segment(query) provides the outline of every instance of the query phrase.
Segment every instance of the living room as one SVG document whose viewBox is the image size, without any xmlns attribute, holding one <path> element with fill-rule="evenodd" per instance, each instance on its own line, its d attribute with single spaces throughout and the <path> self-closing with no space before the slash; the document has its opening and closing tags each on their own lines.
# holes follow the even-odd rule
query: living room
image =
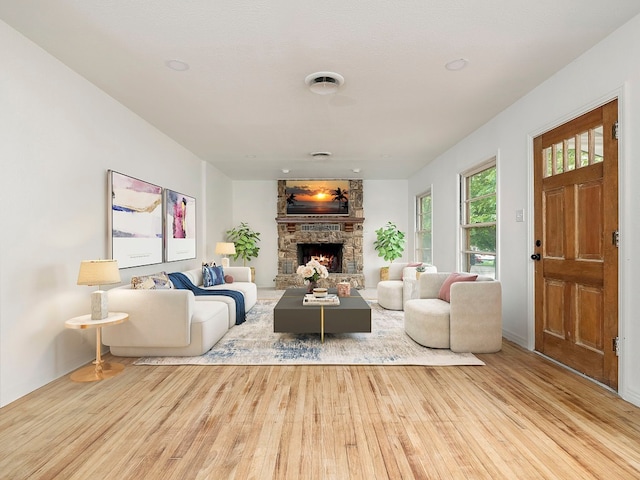
<svg viewBox="0 0 640 480">
<path fill-rule="evenodd" d="M 4 235 L 0 243 L 0 406 L 5 406 L 93 360 L 95 351 L 90 336 L 64 329 L 64 320 L 88 312 L 89 289 L 75 285 L 80 260 L 106 257 L 107 169 L 115 170 L 198 198 L 197 259 L 121 270 L 122 280 L 162 270 L 183 271 L 215 257 L 215 243 L 224 240 L 224 231 L 244 220 L 261 233 L 261 253 L 254 262 L 258 287 L 273 288 L 277 269 L 277 180 L 232 179 L 141 118 L 8 25 L 0 21 L 0 54 L 3 61 L 0 123 L 5 134 L 0 150 L 3 161 L 2 195 Z M 635 16 L 579 57 L 558 69 L 554 75 L 433 160 L 408 179 L 364 179 L 364 275 L 367 288 L 376 287 L 379 268 L 386 264 L 373 250 L 374 230 L 391 220 L 407 233 L 413 230 L 415 197 L 431 187 L 433 196 L 433 261 L 442 272 L 458 270 L 458 180 L 460 173 L 490 158 L 497 158 L 500 226 L 498 235 L 499 277 L 503 287 L 503 337 L 530 351 L 534 345 L 533 265 L 529 257 L 533 251 L 531 188 L 531 139 L 539 133 L 616 97 L 620 103 L 620 334 L 621 338 L 619 396 L 640 407 L 640 327 L 633 313 L 640 310 L 639 283 L 634 274 L 640 267 L 631 247 L 640 239 L 640 225 L 633 209 L 640 201 L 634 180 L 640 179 L 640 142 L 640 63 L 640 16 Z M 356 172 L 334 169 L 331 178 L 359 178 Z M 411 233 L 403 260 L 412 260 L 415 245 Z M 515 211 L 523 209 L 525 222 L 515 221 Z M 593 65 L 601 66 L 594 76 Z"/>
<path fill-rule="evenodd" d="M 262 253 L 254 262 L 257 285 L 271 287 L 278 267 L 275 256 L 277 236 L 276 217 L 277 181 L 231 180 L 213 166 L 190 153 L 3 23 L 4 55 L 8 67 L 5 80 L 9 94 L 2 112 L 11 140 L 3 144 L 4 158 L 15 159 L 4 166 L 3 185 L 5 203 L 11 204 L 11 199 L 29 198 L 28 204 L 2 213 L 13 231 L 27 233 L 18 240 L 3 237 L 2 264 L 2 406 L 90 360 L 93 350 L 64 329 L 63 321 L 86 310 L 87 292 L 74 284 L 79 260 L 104 256 L 108 247 L 105 233 L 107 202 L 104 193 L 108 168 L 182 192 L 191 193 L 199 198 L 198 261 L 164 264 L 166 270 L 184 270 L 214 256 L 215 243 L 224 239 L 224 231 L 243 220 L 262 234 Z M 623 96 L 638 77 L 635 65 L 608 59 L 608 74 L 586 82 L 577 93 L 565 87 L 589 64 L 607 57 L 614 43 L 616 52 L 628 47 L 631 59 L 635 49 L 634 19 L 408 180 L 364 180 L 364 204 L 366 213 L 364 274 L 368 288 L 376 285 L 379 268 L 387 264 L 373 251 L 374 231 L 391 219 L 407 232 L 412 224 L 413 197 L 433 185 L 434 205 L 434 261 L 441 271 L 456 270 L 455 237 L 457 176 L 462 170 L 498 154 L 501 216 L 507 220 L 501 226 L 498 245 L 508 242 L 508 248 L 502 248 L 500 277 L 504 286 L 504 337 L 531 349 L 531 266 L 528 259 L 532 246 L 525 223 L 510 221 L 519 207 L 529 211 L 527 138 L 533 131 L 615 94 Z M 628 367 L 639 362 L 634 344 L 640 341 L 640 332 L 635 331 L 631 313 L 635 311 L 634 284 L 632 255 L 621 255 L 621 323 L 625 344 L 621 358 L 621 396 L 640 405 L 640 378 Z M 631 96 L 622 103 L 623 118 L 630 118 L 621 127 L 626 139 L 621 160 L 621 222 L 624 226 L 621 251 L 637 236 L 630 206 L 634 199 L 630 186 L 635 172 L 633 157 L 636 107 Z M 159 265 L 122 271 L 124 282 L 132 275 L 157 272 Z M 404 260 L 411 260 L 412 239 L 410 234 Z M 41 301 L 33 303 L 33 288 Z M 336 176 L 348 177 L 350 172 L 336 172 Z"/>
</svg>

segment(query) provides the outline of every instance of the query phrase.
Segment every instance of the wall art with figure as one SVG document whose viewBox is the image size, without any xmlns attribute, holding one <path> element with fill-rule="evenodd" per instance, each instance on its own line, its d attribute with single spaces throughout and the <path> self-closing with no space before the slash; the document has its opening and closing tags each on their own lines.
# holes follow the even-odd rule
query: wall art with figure
<svg viewBox="0 0 640 480">
<path fill-rule="evenodd" d="M 167 189 L 165 190 L 165 261 L 174 261 L 192 259 L 196 257 L 196 202 L 195 198 Z"/>
</svg>

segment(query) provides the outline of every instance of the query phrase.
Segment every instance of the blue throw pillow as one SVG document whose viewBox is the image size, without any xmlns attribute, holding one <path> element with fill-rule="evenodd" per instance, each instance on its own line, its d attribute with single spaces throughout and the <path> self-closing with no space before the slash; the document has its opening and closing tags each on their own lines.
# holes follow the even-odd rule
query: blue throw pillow
<svg viewBox="0 0 640 480">
<path fill-rule="evenodd" d="M 208 287 L 216 285 L 225 284 L 224 274 L 223 267 L 219 266 L 211 266 L 203 265 L 203 286 Z"/>
</svg>

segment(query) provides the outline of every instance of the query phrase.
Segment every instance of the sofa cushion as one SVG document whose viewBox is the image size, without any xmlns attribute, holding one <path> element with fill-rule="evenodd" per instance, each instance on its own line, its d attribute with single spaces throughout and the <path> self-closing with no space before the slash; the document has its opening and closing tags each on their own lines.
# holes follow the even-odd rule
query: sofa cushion
<svg viewBox="0 0 640 480">
<path fill-rule="evenodd" d="M 453 272 L 445 280 L 442 285 L 439 292 L 438 298 L 443 301 L 450 302 L 450 291 L 452 283 L 460 282 L 475 281 L 479 275 L 475 275 L 470 274 Z"/>
<path fill-rule="evenodd" d="M 133 276 L 131 279 L 131 287 L 134 289 L 169 289 L 173 288 L 173 286 L 165 271 L 153 274 L 141 276 Z"/>
<path fill-rule="evenodd" d="M 206 287 L 225 284 L 224 272 L 223 267 L 215 265 L 211 266 L 204 264 L 202 268 L 203 278 L 203 286 Z"/>
</svg>

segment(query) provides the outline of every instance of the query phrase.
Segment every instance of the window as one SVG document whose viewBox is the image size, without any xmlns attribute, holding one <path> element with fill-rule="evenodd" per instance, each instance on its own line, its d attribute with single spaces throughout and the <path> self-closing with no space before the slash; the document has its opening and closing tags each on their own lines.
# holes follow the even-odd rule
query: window
<svg viewBox="0 0 640 480">
<path fill-rule="evenodd" d="M 462 263 L 464 271 L 495 277 L 496 273 L 496 242 L 497 222 L 496 193 L 497 187 L 495 157 L 491 162 L 463 175 L 461 189 L 461 203 Z"/>
<path fill-rule="evenodd" d="M 603 126 L 600 125 L 594 128 L 591 128 L 573 136 L 567 138 L 555 144 L 543 149 L 544 169 L 543 176 L 548 177 L 566 172 L 597 163 L 603 162 L 604 158 L 603 145 Z"/>
<path fill-rule="evenodd" d="M 416 239 L 415 243 L 416 249 L 416 261 L 432 264 L 432 203 L 431 190 L 416 197 Z"/>
</svg>

